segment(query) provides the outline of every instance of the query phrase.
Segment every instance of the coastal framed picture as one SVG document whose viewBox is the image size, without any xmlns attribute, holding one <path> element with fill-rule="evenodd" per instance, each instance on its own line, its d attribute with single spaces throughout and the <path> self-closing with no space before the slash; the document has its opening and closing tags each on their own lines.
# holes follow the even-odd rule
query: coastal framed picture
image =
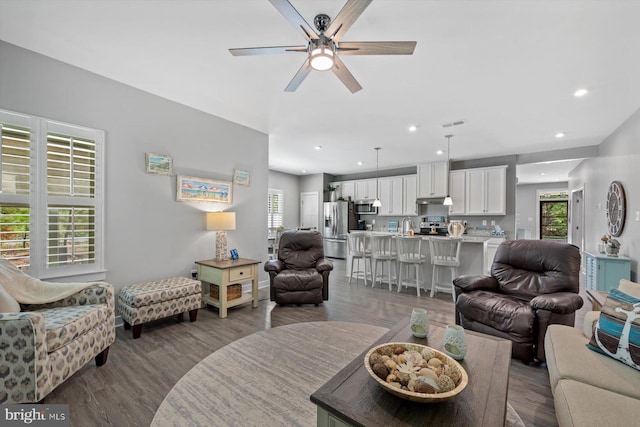
<svg viewBox="0 0 640 427">
<path fill-rule="evenodd" d="M 152 174 L 165 175 L 172 175 L 172 170 L 173 162 L 171 157 L 167 155 L 152 153 L 147 152 L 145 156 L 146 173 Z"/>
<path fill-rule="evenodd" d="M 219 203 L 231 203 L 232 199 L 232 182 L 178 175 L 177 178 L 177 201 L 192 202 Z"/>
<path fill-rule="evenodd" d="M 247 186 L 251 185 L 250 184 L 250 175 L 249 171 L 238 169 L 234 169 L 234 183 L 238 185 Z"/>
</svg>

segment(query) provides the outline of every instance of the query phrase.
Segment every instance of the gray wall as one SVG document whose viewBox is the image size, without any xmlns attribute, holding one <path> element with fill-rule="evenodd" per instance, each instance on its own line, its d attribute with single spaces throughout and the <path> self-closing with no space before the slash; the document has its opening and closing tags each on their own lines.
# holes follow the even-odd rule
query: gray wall
<svg viewBox="0 0 640 427">
<path fill-rule="evenodd" d="M 569 189 L 574 190 L 584 186 L 585 220 L 585 250 L 594 251 L 601 236 L 607 232 L 606 211 L 606 198 L 608 187 L 611 181 L 617 180 L 621 182 L 625 190 L 627 202 L 626 222 L 622 234 L 618 239 L 621 243 L 620 254 L 632 259 L 632 278 L 638 280 L 638 258 L 640 254 L 640 222 L 636 219 L 640 212 L 640 199 L 638 189 L 640 185 L 640 113 L 640 108 L 615 131 L 601 143 L 598 157 L 584 161 L 569 174 Z"/>
<path fill-rule="evenodd" d="M 536 238 L 536 213 L 538 208 L 537 199 L 537 191 L 542 190 L 557 189 L 564 190 L 568 190 L 568 182 L 559 182 L 517 185 L 516 192 L 516 233 L 520 230 L 529 230 L 531 240 Z M 517 235 L 512 237 L 517 238 Z"/>
<path fill-rule="evenodd" d="M 283 191 L 284 197 L 284 227 L 287 229 L 295 229 L 300 223 L 300 191 L 299 178 L 298 176 L 276 171 L 270 170 L 269 175 L 268 187 L 272 189 L 279 189 Z"/>
<path fill-rule="evenodd" d="M 267 257 L 266 239 L 265 213 L 267 209 L 268 153 L 268 139 L 267 135 L 131 87 L 4 42 L 0 42 L 0 108 L 98 129 L 106 131 L 106 159 L 105 262 L 107 269 L 106 279 L 117 287 L 129 283 L 189 274 L 196 260 L 213 258 L 215 250 L 215 233 L 205 231 L 204 210 L 234 210 L 237 214 L 237 230 L 228 232 L 228 248 L 237 248 L 241 256 L 264 261 Z M 176 202 L 176 178 L 145 174 L 144 163 L 145 151 L 171 155 L 174 160 L 175 173 L 213 179 L 231 180 L 234 167 L 251 172 L 251 186 L 234 186 L 232 205 L 195 204 Z M 261 280 L 268 279 L 261 268 Z"/>
</svg>

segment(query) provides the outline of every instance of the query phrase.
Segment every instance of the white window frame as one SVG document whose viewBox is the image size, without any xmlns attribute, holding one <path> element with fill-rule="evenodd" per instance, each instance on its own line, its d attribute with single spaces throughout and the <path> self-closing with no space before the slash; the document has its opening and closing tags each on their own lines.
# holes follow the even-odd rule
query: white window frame
<svg viewBox="0 0 640 427">
<path fill-rule="evenodd" d="M 104 280 L 106 276 L 104 257 L 104 173 L 105 132 L 103 131 L 0 109 L 0 122 L 29 128 L 31 137 L 30 195 L 0 194 L 0 204 L 15 204 L 28 205 L 30 209 L 30 266 L 27 271 L 31 276 L 46 279 L 60 279 L 64 281 L 65 276 L 74 280 Z M 95 193 L 93 198 L 79 198 L 60 196 L 47 196 L 47 135 L 50 132 L 58 133 L 95 140 Z M 47 214 L 49 205 L 87 206 L 95 209 L 95 262 L 90 264 L 82 264 L 59 266 L 47 269 L 47 245 L 48 233 Z"/>
<path fill-rule="evenodd" d="M 279 195 L 279 200 L 282 212 L 281 213 L 282 222 L 280 226 L 284 226 L 284 191 L 280 189 L 276 189 L 268 188 L 268 197 L 271 198 L 273 193 Z M 267 227 L 271 229 L 276 229 L 278 226 L 273 226 L 274 220 L 273 222 L 274 213 L 271 209 L 268 201 L 268 210 Z M 271 227 L 268 225 L 271 224 Z"/>
</svg>

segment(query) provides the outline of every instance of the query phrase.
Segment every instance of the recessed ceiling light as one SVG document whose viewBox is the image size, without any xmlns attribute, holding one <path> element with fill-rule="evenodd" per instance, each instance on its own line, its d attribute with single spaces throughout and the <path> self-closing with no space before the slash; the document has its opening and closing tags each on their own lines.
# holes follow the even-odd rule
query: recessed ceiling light
<svg viewBox="0 0 640 427">
<path fill-rule="evenodd" d="M 435 153 L 438 155 L 442 155 L 444 153 L 443 150 L 439 150 Z"/>
<path fill-rule="evenodd" d="M 358 166 L 362 166 L 364 163 L 362 161 L 358 161 L 357 164 Z"/>
<path fill-rule="evenodd" d="M 320 145 L 314 146 L 314 149 L 317 150 L 321 150 L 322 148 L 322 146 Z"/>
<path fill-rule="evenodd" d="M 307 173 L 307 170 L 303 170 L 301 171 L 303 174 Z"/>
<path fill-rule="evenodd" d="M 410 127 L 408 128 L 410 132 L 415 132 L 417 130 L 417 126 L 413 125 L 410 125 L 412 126 L 408 126 Z"/>
<path fill-rule="evenodd" d="M 585 96 L 588 92 L 588 90 L 584 88 L 580 88 L 574 92 L 574 96 L 576 97 L 580 97 Z"/>
<path fill-rule="evenodd" d="M 546 174 L 543 172 L 541 172 L 540 175 L 543 176 Z"/>
<path fill-rule="evenodd" d="M 560 132 L 556 134 L 555 137 L 558 138 L 562 138 L 566 135 L 564 134 L 566 133 Z"/>
</svg>

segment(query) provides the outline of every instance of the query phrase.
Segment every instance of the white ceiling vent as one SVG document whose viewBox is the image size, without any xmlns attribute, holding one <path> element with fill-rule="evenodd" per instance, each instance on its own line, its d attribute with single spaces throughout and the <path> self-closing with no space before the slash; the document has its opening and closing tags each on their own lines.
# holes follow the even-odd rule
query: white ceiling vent
<svg viewBox="0 0 640 427">
<path fill-rule="evenodd" d="M 465 124 L 465 121 L 463 120 L 459 120 L 448 123 L 442 124 L 443 129 L 444 128 L 448 128 Z"/>
</svg>

